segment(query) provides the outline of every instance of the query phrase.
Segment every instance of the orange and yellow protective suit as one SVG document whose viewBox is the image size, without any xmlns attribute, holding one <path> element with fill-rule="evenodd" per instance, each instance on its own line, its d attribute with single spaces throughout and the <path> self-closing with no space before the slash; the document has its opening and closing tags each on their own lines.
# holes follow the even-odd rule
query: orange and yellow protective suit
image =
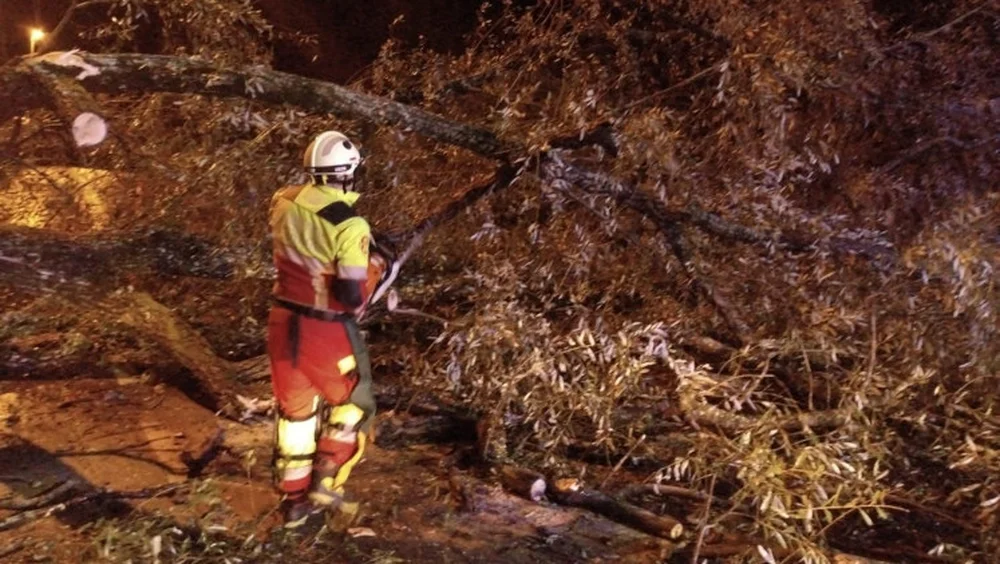
<svg viewBox="0 0 1000 564">
<path fill-rule="evenodd" d="M 372 236 L 369 225 L 353 208 L 359 194 L 331 186 L 313 184 L 282 188 L 272 199 L 270 219 L 277 276 L 273 291 L 275 301 L 268 320 L 268 348 L 277 412 L 274 463 L 276 487 L 291 500 L 307 495 L 315 503 L 328 506 L 342 501 L 344 485 L 354 465 L 361 459 L 375 413 L 369 358 L 354 317 L 364 309 L 386 266 L 379 254 L 370 252 Z M 337 295 L 354 295 L 354 304 L 342 304 Z"/>
</svg>

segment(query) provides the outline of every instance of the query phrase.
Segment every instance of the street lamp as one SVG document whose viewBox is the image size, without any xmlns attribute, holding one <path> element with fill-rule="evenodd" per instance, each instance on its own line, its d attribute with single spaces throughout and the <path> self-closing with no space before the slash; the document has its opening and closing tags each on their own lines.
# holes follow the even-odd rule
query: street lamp
<svg viewBox="0 0 1000 564">
<path fill-rule="evenodd" d="M 30 48 L 29 52 L 31 55 L 35 53 L 38 42 L 42 40 L 45 36 L 45 32 L 41 29 L 37 28 L 31 28 L 29 31 Z"/>
</svg>

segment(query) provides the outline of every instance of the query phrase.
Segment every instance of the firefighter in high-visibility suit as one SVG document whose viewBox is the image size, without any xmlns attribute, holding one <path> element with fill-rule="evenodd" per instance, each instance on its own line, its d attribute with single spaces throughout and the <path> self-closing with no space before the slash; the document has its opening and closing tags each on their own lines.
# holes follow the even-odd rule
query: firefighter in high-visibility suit
<svg viewBox="0 0 1000 564">
<path fill-rule="evenodd" d="M 293 528 L 304 523 L 309 516 L 327 508 L 352 512 L 357 505 L 344 502 L 344 485 L 355 464 L 362 458 L 375 412 L 369 358 L 356 321 L 388 268 L 390 258 L 376 251 L 369 224 L 353 210 L 359 194 L 355 189 L 355 173 L 362 160 L 358 149 L 342 132 L 328 131 L 316 136 L 304 153 L 304 166 L 313 182 L 281 189 L 272 198 L 270 219 L 277 275 L 273 290 L 274 303 L 268 320 L 268 351 L 277 410 L 275 438 L 274 467 L 276 486 L 284 496 L 285 527 Z"/>
</svg>

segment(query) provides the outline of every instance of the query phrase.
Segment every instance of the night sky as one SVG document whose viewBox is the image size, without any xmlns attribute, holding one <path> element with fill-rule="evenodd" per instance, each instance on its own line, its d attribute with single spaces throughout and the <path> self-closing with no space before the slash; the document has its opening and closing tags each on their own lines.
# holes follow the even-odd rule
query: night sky
<svg viewBox="0 0 1000 564">
<path fill-rule="evenodd" d="M 257 4 L 277 29 L 300 32 L 316 36 L 319 44 L 304 48 L 285 43 L 274 44 L 276 68 L 316 78 L 344 82 L 356 75 L 376 56 L 381 45 L 389 36 L 389 26 L 398 15 L 404 15 L 403 24 L 396 29 L 395 36 L 413 44 L 423 35 L 431 48 L 451 51 L 461 47 L 463 36 L 474 28 L 480 0 L 367 0 L 362 2 L 339 0 L 257 0 Z M 35 26 L 48 30 L 54 29 L 71 0 L 0 0 L 0 63 L 12 57 L 27 54 L 29 47 L 28 30 Z M 76 41 L 76 29 L 67 29 L 54 49 L 88 48 Z M 77 18 L 81 23 L 103 17 L 106 12 L 102 5 L 78 13 Z M 155 46 L 147 46 L 149 50 L 155 51 Z"/>
</svg>

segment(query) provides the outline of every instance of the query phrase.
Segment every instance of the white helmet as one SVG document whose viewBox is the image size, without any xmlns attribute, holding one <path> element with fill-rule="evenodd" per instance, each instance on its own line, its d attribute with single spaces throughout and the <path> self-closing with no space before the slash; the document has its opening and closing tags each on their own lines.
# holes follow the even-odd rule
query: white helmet
<svg viewBox="0 0 1000 564">
<path fill-rule="evenodd" d="M 361 162 L 360 153 L 355 145 L 343 134 L 337 131 L 325 131 L 317 136 L 305 150 L 303 164 L 304 168 L 316 181 L 324 184 L 331 180 L 344 185 L 353 182 L 354 174 Z"/>
</svg>

